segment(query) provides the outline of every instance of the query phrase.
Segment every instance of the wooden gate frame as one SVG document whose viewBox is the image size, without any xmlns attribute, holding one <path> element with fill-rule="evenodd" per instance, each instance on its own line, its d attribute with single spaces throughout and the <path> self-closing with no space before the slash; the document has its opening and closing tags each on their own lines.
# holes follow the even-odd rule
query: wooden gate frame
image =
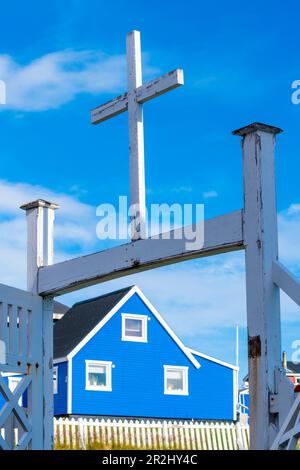
<svg viewBox="0 0 300 470">
<path fill-rule="evenodd" d="M 285 375 L 281 365 L 281 332 L 279 287 L 300 306 L 300 285 L 298 280 L 278 262 L 278 252 L 276 199 L 275 186 L 275 164 L 274 157 L 275 135 L 282 131 L 278 128 L 258 123 L 255 123 L 233 132 L 242 138 L 244 181 L 244 208 L 222 216 L 207 220 L 204 225 L 204 247 L 194 250 L 186 250 L 186 242 L 191 241 L 184 238 L 180 240 L 170 234 L 169 239 L 150 239 L 140 240 L 85 256 L 47 266 L 53 255 L 53 232 L 54 210 L 58 207 L 41 199 L 22 207 L 27 211 L 28 231 L 28 289 L 46 298 L 56 296 L 82 288 L 132 274 L 182 261 L 238 250 L 245 250 L 247 304 L 249 375 L 251 403 L 250 432 L 251 449 L 269 449 L 275 438 L 293 402 L 294 397 L 291 385 Z M 44 339 L 48 355 L 44 362 L 52 361 L 52 328 L 48 320 L 47 338 Z M 48 382 L 48 392 L 52 391 L 52 375 Z M 52 433 L 52 423 L 49 419 L 49 433 Z"/>
</svg>

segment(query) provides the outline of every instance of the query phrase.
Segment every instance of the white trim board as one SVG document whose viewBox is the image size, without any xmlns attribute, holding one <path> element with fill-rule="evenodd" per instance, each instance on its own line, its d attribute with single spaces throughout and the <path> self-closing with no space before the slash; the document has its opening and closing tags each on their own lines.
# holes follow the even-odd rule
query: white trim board
<svg viewBox="0 0 300 470">
<path fill-rule="evenodd" d="M 191 348 L 187 348 L 191 353 L 198 356 L 203 358 L 221 365 L 228 368 L 238 371 L 239 369 L 239 367 L 231 364 L 224 361 L 222 361 L 213 357 L 200 352 L 192 349 Z"/>
<path fill-rule="evenodd" d="M 67 414 L 72 414 L 72 359 L 71 357 L 68 361 L 67 368 Z"/>
<path fill-rule="evenodd" d="M 63 357 L 65 358 L 61 358 L 53 359 L 53 363 L 56 364 L 66 362 L 68 361 L 68 357 Z"/>
<path fill-rule="evenodd" d="M 68 360 L 73 358 L 92 337 L 109 321 L 112 317 L 133 295 L 137 293 L 141 299 L 145 304 L 153 315 L 160 323 L 177 345 L 187 357 L 190 361 L 195 367 L 197 369 L 201 368 L 200 364 L 190 351 L 188 348 L 186 348 L 182 342 L 175 333 L 170 327 L 151 303 L 142 292 L 135 284 L 124 296 L 100 322 L 89 332 L 67 356 Z"/>
</svg>

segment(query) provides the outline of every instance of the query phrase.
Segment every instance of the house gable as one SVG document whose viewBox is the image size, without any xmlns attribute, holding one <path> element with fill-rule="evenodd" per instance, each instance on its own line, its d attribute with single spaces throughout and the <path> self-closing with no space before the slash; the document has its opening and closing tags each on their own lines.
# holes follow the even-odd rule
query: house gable
<svg viewBox="0 0 300 470">
<path fill-rule="evenodd" d="M 72 358 L 72 414 L 95 414 L 119 416 L 138 416 L 169 417 L 173 412 L 175 417 L 192 413 L 185 399 L 196 401 L 195 385 L 195 375 L 201 370 L 192 363 L 185 351 L 177 344 L 154 314 L 143 301 L 138 293 L 134 292 L 130 297 L 98 331 L 77 352 Z M 165 394 L 164 383 L 164 365 L 175 366 L 188 369 L 189 379 L 189 392 L 185 397 Z M 112 390 L 92 391 L 86 388 L 86 366 L 88 362 L 97 363 L 111 363 L 111 380 Z M 122 314 L 140 314 L 147 319 L 148 329 L 147 342 L 122 341 Z"/>
<path fill-rule="evenodd" d="M 128 301 L 135 296 L 139 298 L 145 309 L 145 311 L 153 315 L 171 339 L 175 342 L 177 346 L 185 355 L 193 365 L 195 368 L 199 368 L 200 364 L 189 349 L 185 347 L 183 343 L 155 308 L 147 298 L 137 286 L 130 287 L 132 288 L 122 290 L 122 298 L 114 305 L 112 309 L 102 316 L 100 321 L 89 331 L 67 356 L 68 359 L 73 358 L 93 337 L 95 335 L 108 323 L 117 312 L 119 312 Z M 126 307 L 125 310 L 130 310 L 130 307 Z M 125 312 L 122 313 L 133 313 L 129 311 Z"/>
</svg>

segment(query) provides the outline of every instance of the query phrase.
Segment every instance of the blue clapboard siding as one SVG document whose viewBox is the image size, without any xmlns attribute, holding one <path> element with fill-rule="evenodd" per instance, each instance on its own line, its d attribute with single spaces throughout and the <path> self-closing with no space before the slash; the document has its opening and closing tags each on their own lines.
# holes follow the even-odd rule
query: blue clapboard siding
<svg viewBox="0 0 300 470">
<path fill-rule="evenodd" d="M 54 405 L 55 415 L 63 415 L 67 414 L 67 382 L 68 362 L 63 362 L 54 365 L 58 367 L 58 393 L 54 395 Z"/>
<path fill-rule="evenodd" d="M 85 415 L 100 415 L 191 419 L 230 420 L 234 418 L 233 373 L 232 369 L 200 357 L 195 357 L 201 363 L 201 368 L 197 370 L 185 354 L 177 345 L 143 302 L 136 292 L 126 303 L 105 325 L 72 359 L 72 414 Z M 85 391 L 85 360 L 113 361 L 112 376 L 112 391 Z M 189 396 L 164 395 L 164 365 L 189 366 Z M 130 313 L 148 315 L 148 342 L 144 343 L 125 341 L 121 341 L 122 327 L 121 313 Z M 55 414 L 63 414 L 67 408 L 67 400 L 66 387 L 62 387 L 55 399 Z M 63 381 L 60 377 L 66 373 L 66 363 L 59 365 L 59 388 Z"/>
</svg>

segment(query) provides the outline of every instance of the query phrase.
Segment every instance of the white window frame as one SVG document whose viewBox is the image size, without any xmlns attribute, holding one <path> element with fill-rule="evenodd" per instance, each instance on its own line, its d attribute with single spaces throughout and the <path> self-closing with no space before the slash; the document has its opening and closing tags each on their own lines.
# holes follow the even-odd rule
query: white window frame
<svg viewBox="0 0 300 470">
<path fill-rule="evenodd" d="M 185 396 L 189 395 L 188 378 L 188 371 L 189 367 L 185 366 L 164 365 L 164 394 L 167 395 L 180 395 Z M 168 390 L 167 385 L 167 371 L 169 370 L 179 370 L 183 371 L 183 390 L 177 391 L 179 390 L 172 391 Z"/>
<path fill-rule="evenodd" d="M 122 313 L 122 338 L 121 336 L 122 341 L 126 341 L 139 342 L 147 343 L 148 341 L 148 333 L 147 329 L 148 323 L 148 317 L 147 315 L 143 315 L 126 313 Z M 126 335 L 126 331 L 125 327 L 126 323 L 126 319 L 140 320 L 142 323 L 142 335 L 141 337 L 131 336 Z"/>
<path fill-rule="evenodd" d="M 58 366 L 54 366 L 53 368 L 53 372 L 56 371 L 56 382 L 54 382 L 54 377 L 53 380 L 53 395 L 58 394 Z"/>
<path fill-rule="evenodd" d="M 91 391 L 112 391 L 112 361 L 87 360 L 85 361 L 86 365 L 86 378 L 85 389 Z M 88 380 L 89 366 L 92 365 L 96 365 L 105 366 L 107 369 L 107 375 L 106 386 L 90 385 Z"/>
</svg>

